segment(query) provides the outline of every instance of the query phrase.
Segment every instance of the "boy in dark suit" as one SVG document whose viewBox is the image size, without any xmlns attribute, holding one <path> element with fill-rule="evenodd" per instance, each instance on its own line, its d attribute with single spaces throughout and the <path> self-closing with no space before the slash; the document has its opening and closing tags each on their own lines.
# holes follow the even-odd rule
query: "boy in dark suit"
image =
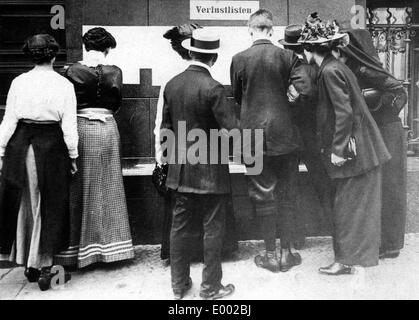
<svg viewBox="0 0 419 320">
<path fill-rule="evenodd" d="M 232 294 L 235 290 L 233 285 L 222 286 L 221 282 L 222 276 L 221 258 L 222 242 L 225 224 L 226 207 L 230 191 L 229 167 L 227 163 L 210 164 L 211 152 L 218 152 L 216 156 L 220 161 L 221 149 L 215 150 L 207 142 L 205 161 L 194 163 L 189 159 L 192 148 L 196 141 L 178 139 L 172 147 L 168 146 L 169 168 L 166 184 L 174 193 L 170 256 L 171 262 L 172 288 L 176 299 L 182 299 L 193 283 L 189 276 L 190 253 L 189 248 L 201 228 L 197 225 L 204 224 L 204 265 L 200 295 L 203 299 L 219 299 Z M 183 132 L 189 135 L 192 130 L 198 130 L 210 138 L 210 130 L 232 129 L 238 126 L 234 110 L 227 102 L 224 87 L 212 78 L 210 68 L 216 61 L 221 39 L 210 34 L 204 29 L 193 30 L 192 38 L 185 40 L 182 44 L 190 53 L 192 62 L 189 68 L 169 81 L 165 88 L 162 127 L 162 137 L 168 129 L 178 138 Z M 177 159 L 171 158 L 176 153 Z"/>
<path fill-rule="evenodd" d="M 304 103 L 298 102 L 298 94 L 291 86 L 288 94 L 293 114 L 293 118 L 301 136 L 302 144 L 300 154 L 300 158 L 306 166 L 310 180 L 316 193 L 323 211 L 323 216 L 318 218 L 322 218 L 323 222 L 328 225 L 332 216 L 333 194 L 332 182 L 327 173 L 322 162 L 320 151 L 317 147 L 316 138 L 316 121 L 317 99 L 317 91 L 313 98 Z M 305 69 L 313 88 L 317 88 L 317 80 L 318 66 L 314 63 L 308 63 L 302 44 L 298 42 L 303 28 L 301 24 L 287 26 L 285 30 L 284 37 L 279 42 L 286 49 L 293 50 L 301 62 L 301 67 Z M 299 245 L 304 239 L 304 226 L 299 226 Z M 300 216 L 299 221 L 304 222 L 304 216 Z"/>
<path fill-rule="evenodd" d="M 295 194 L 295 180 L 298 163 L 297 149 L 299 148 L 299 136 L 293 120 L 287 96 L 287 88 L 292 83 L 300 95 L 299 100 L 310 99 L 312 89 L 304 70 L 299 59 L 292 51 L 279 48 L 270 41 L 273 31 L 273 17 L 269 11 L 262 9 L 254 13 L 249 19 L 249 31 L 254 41 L 252 47 L 234 56 L 231 65 L 231 80 L 234 97 L 241 108 L 241 129 L 263 130 L 264 139 L 263 162 L 263 169 L 261 175 L 249 175 L 249 194 L 255 206 L 257 215 L 261 220 L 261 231 L 265 240 L 266 254 L 255 256 L 255 264 L 273 272 L 286 271 L 301 263 L 300 254 L 291 252 L 291 243 L 293 242 L 296 205 Z M 276 242 L 277 224 L 279 225 L 281 241 L 281 254 L 279 262 L 276 251 Z"/>
</svg>

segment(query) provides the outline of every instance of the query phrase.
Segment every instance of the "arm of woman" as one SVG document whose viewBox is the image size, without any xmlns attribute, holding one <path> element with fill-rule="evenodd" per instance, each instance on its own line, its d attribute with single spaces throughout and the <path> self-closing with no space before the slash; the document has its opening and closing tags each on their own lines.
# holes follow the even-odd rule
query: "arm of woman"
<svg viewBox="0 0 419 320">
<path fill-rule="evenodd" d="M 114 89 L 117 101 L 116 112 L 121 106 L 122 102 L 122 98 L 123 80 L 123 73 L 121 69 L 119 67 L 118 70 L 114 83 L 114 85 L 113 89 Z"/>
<path fill-rule="evenodd" d="M 310 66 L 305 64 L 299 59 L 295 53 L 293 53 L 290 58 L 290 82 L 296 91 L 298 95 L 295 100 L 295 103 L 302 104 L 306 104 L 306 103 L 314 100 L 317 90 L 315 80 L 317 77 L 313 78 L 309 73 L 311 68 Z"/>
<path fill-rule="evenodd" d="M 61 120 L 61 126 L 63 133 L 65 142 L 67 146 L 69 152 L 69 156 L 72 160 L 78 158 L 78 142 L 77 119 L 77 102 L 74 87 L 70 82 L 65 95 L 64 105 L 64 109 Z"/>
<path fill-rule="evenodd" d="M 157 163 L 161 165 L 162 161 L 163 153 L 161 145 L 161 139 L 160 130 L 163 118 L 164 93 L 165 86 L 163 85 L 162 84 L 160 91 L 159 98 L 158 98 L 156 115 L 154 132 L 155 138 L 155 159 Z"/>
<path fill-rule="evenodd" d="M 332 162 L 336 165 L 340 165 L 344 163 L 343 159 L 345 158 L 345 151 L 351 138 L 353 125 L 353 111 L 352 109 L 348 86 L 345 79 L 345 75 L 337 68 L 332 68 L 334 69 L 325 70 L 324 77 L 328 85 L 325 86 L 334 109 L 335 117 L 335 132 L 333 137 L 332 150 Z"/>
<path fill-rule="evenodd" d="M 374 109 L 379 109 L 384 106 L 392 107 L 395 113 L 399 114 L 407 102 L 407 92 L 401 82 L 395 78 L 383 72 L 380 72 L 367 67 L 361 67 L 359 70 L 359 75 L 365 82 L 369 87 L 374 88 L 378 90 L 382 93 L 378 102 Z"/>
<path fill-rule="evenodd" d="M 9 141 L 16 129 L 19 119 L 16 113 L 16 104 L 18 96 L 18 90 L 16 80 L 14 80 L 11 85 L 7 98 L 5 114 L 2 122 L 0 126 L 0 158 L 4 158 L 6 148 Z"/>
</svg>

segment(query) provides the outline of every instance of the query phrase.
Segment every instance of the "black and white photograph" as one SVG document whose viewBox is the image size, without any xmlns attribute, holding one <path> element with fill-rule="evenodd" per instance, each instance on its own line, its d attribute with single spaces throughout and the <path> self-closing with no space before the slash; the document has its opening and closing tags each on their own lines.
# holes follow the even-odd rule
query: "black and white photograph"
<svg viewBox="0 0 419 320">
<path fill-rule="evenodd" d="M 0 0 L 0 301 L 102 300 L 163 301 L 160 311 L 169 317 L 262 319 L 256 311 L 260 301 L 333 300 L 419 300 L 419 0 Z"/>
</svg>

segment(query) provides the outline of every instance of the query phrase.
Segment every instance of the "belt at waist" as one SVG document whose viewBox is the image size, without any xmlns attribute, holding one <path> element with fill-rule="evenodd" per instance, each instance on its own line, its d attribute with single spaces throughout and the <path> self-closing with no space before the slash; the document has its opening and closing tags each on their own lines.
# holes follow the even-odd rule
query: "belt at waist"
<svg viewBox="0 0 419 320">
<path fill-rule="evenodd" d="M 105 122 L 109 119 L 113 118 L 113 113 L 112 111 L 107 109 L 91 108 L 86 108 L 88 109 L 84 109 L 78 110 L 77 116 L 83 118 L 90 120 L 95 120 L 103 122 Z"/>
<path fill-rule="evenodd" d="M 86 108 L 84 109 L 80 109 L 77 111 L 78 115 L 91 114 L 100 114 L 109 115 L 113 115 L 113 111 L 108 109 L 102 108 Z"/>
<path fill-rule="evenodd" d="M 42 121 L 27 119 L 22 119 L 18 121 L 26 124 L 49 125 L 53 124 L 57 124 L 60 122 L 56 121 Z"/>
</svg>

